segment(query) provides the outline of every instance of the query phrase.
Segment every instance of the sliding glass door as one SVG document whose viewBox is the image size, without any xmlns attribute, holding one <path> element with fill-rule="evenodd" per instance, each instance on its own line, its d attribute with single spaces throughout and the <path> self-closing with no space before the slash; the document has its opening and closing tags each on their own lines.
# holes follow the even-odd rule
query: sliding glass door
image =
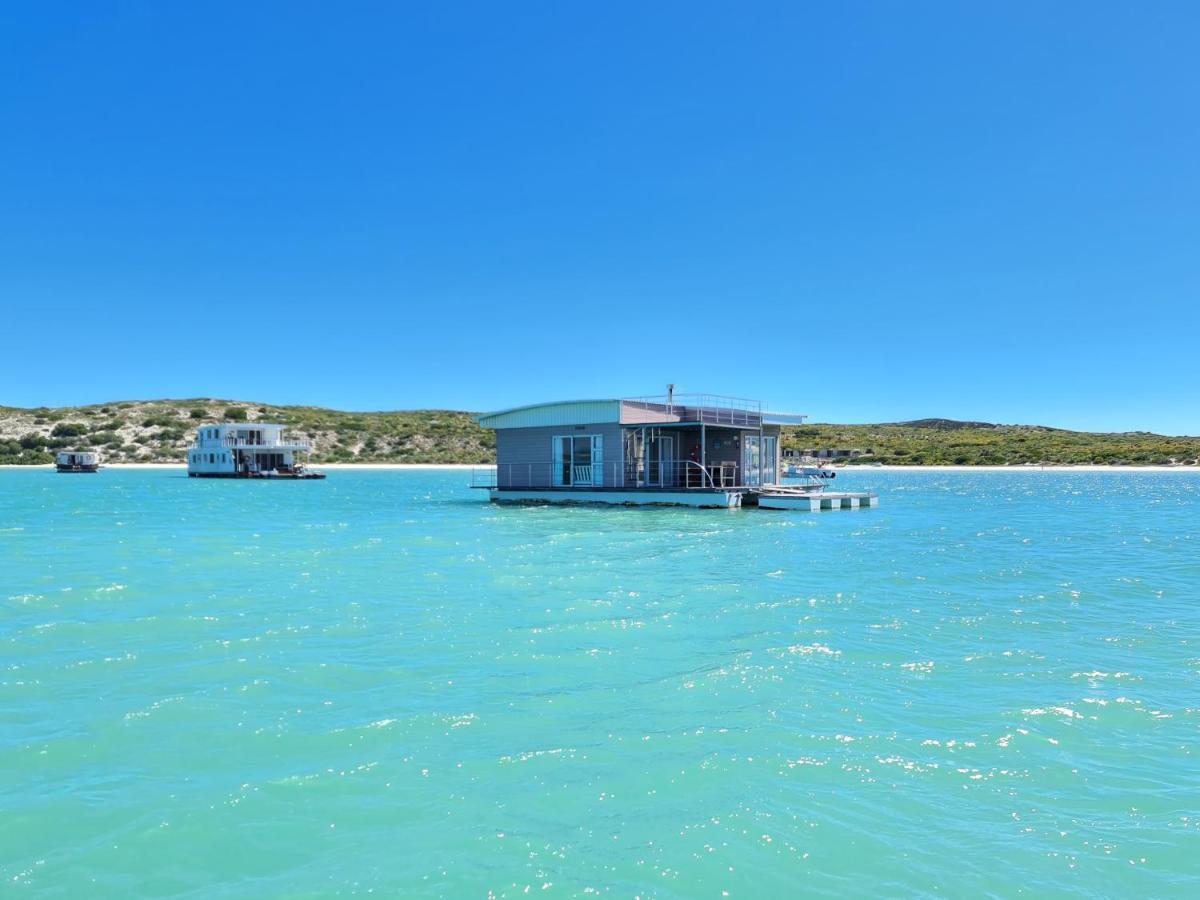
<svg viewBox="0 0 1200 900">
<path fill-rule="evenodd" d="M 748 486 L 758 486 L 761 482 L 761 448 L 759 434 L 746 434 L 742 439 L 742 459 L 743 483 Z"/>
<path fill-rule="evenodd" d="M 663 487 L 674 485 L 674 437 L 669 435 L 658 435 L 647 439 L 645 446 L 646 455 L 644 468 L 647 486 Z"/>
<path fill-rule="evenodd" d="M 778 438 L 774 436 L 764 436 L 762 454 L 763 471 L 762 480 L 763 484 L 769 485 L 778 483 L 777 461 L 777 450 Z"/>
<path fill-rule="evenodd" d="M 570 486 L 603 486 L 603 435 L 573 435 L 571 436 L 557 436 L 553 438 L 552 484 L 559 487 Z"/>
</svg>

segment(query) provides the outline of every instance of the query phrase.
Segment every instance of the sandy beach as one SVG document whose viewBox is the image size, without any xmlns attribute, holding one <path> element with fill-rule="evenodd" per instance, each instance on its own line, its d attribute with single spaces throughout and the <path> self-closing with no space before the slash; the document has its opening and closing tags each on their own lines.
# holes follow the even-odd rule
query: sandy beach
<svg viewBox="0 0 1200 900">
<path fill-rule="evenodd" d="M 1187 472 L 1200 473 L 1200 466 L 1073 465 L 1051 466 L 1019 465 L 1014 466 L 994 465 L 901 466 L 897 465 L 866 465 L 862 466 L 829 466 L 835 472 L 871 471 L 910 472 L 1107 472 L 1158 473 Z M 324 470 L 468 470 L 478 468 L 494 468 L 494 464 L 454 464 L 312 463 L 310 468 Z M 101 463 L 101 469 L 186 469 L 186 463 Z M 2 464 L 0 469 L 54 469 L 54 464 L 32 465 Z"/>
<path fill-rule="evenodd" d="M 378 469 L 383 470 L 433 470 L 437 469 L 456 470 L 467 470 L 483 467 L 494 467 L 494 464 L 389 464 L 367 463 L 339 463 L 319 464 L 313 463 L 309 468 L 334 470 L 341 469 L 364 470 Z M 102 463 L 100 469 L 186 469 L 186 463 Z M 54 463 L 37 465 L 2 464 L 0 469 L 55 469 Z"/>
<path fill-rule="evenodd" d="M 837 466 L 829 467 L 834 471 L 840 472 L 863 471 L 899 471 L 903 472 L 918 471 L 943 472 L 1129 472 L 1151 472 L 1158 473 L 1181 472 L 1200 472 L 1200 466 L 1147 466 L 1125 465 L 1069 465 L 1049 466 L 1027 465 L 953 465 L 935 466 L 862 465 L 860 466 Z"/>
</svg>

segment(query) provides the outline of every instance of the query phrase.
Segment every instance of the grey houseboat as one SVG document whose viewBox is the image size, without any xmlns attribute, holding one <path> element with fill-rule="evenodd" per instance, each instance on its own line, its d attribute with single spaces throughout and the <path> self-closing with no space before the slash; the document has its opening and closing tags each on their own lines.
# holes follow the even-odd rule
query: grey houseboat
<svg viewBox="0 0 1200 900">
<path fill-rule="evenodd" d="M 497 469 L 476 471 L 472 486 L 489 489 L 492 501 L 563 503 L 663 504 L 702 507 L 738 507 L 779 485 L 781 425 L 802 423 L 804 416 L 764 411 L 761 402 L 713 395 L 676 395 L 672 388 L 666 396 L 543 403 L 479 415 L 479 424 L 496 430 Z"/>
</svg>

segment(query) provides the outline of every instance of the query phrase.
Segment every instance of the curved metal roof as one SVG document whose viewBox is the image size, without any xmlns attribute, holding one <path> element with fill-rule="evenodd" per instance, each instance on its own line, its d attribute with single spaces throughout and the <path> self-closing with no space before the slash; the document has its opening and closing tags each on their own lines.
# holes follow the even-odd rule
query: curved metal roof
<svg viewBox="0 0 1200 900">
<path fill-rule="evenodd" d="M 476 417 L 476 421 L 484 427 L 499 428 L 554 426 L 619 422 L 621 401 L 617 399 L 596 399 L 547 402 L 516 407 L 483 414 Z"/>
</svg>

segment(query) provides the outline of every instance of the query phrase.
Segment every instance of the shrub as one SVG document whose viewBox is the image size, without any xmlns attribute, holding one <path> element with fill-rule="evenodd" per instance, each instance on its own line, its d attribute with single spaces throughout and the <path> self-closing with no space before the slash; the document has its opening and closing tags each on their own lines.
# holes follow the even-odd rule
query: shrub
<svg viewBox="0 0 1200 900">
<path fill-rule="evenodd" d="M 61 422 L 54 427 L 51 433 L 53 436 L 64 437 L 76 437 L 86 434 L 89 430 L 87 425 L 80 423 L 71 423 Z"/>
<path fill-rule="evenodd" d="M 207 412 L 204 408 L 198 407 L 194 407 L 189 412 L 189 417 L 194 420 L 199 420 L 207 417 Z"/>
<path fill-rule="evenodd" d="M 247 420 L 247 413 L 244 408 L 236 407 L 227 407 L 224 411 L 224 417 L 230 421 L 243 421 Z"/>
</svg>

